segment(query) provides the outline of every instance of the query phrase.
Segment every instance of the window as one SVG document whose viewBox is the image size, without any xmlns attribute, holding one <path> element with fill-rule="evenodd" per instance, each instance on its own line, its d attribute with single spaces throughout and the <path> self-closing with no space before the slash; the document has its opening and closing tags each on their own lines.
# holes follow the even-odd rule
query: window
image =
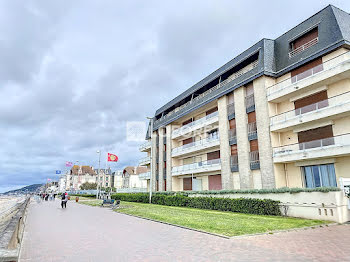
<svg viewBox="0 0 350 262">
<path fill-rule="evenodd" d="M 214 107 L 216 108 L 213 108 L 207 111 L 206 114 L 207 115 L 209 115 L 217 111 L 218 111 L 218 107 Z"/>
<path fill-rule="evenodd" d="M 317 27 L 307 32 L 290 43 L 290 47 L 291 51 L 289 52 L 289 56 L 290 58 L 302 52 L 312 46 L 318 43 L 318 29 Z"/>
<path fill-rule="evenodd" d="M 218 129 L 214 129 L 216 130 L 213 130 L 209 132 L 208 133 L 208 139 L 214 139 L 218 138 Z"/>
<path fill-rule="evenodd" d="M 294 101 L 296 115 L 298 115 L 313 111 L 318 109 L 323 108 L 328 106 L 328 99 L 327 90 L 302 98 L 298 100 Z"/>
<path fill-rule="evenodd" d="M 334 142 L 332 125 L 327 125 L 329 126 L 320 127 L 315 129 L 311 129 L 306 131 L 298 132 L 298 139 L 300 147 L 300 150 L 319 147 L 325 146 L 334 145 Z"/>
<path fill-rule="evenodd" d="M 291 82 L 294 83 L 308 77 L 313 75 L 319 72 L 323 71 L 323 67 L 322 58 L 318 58 L 314 60 L 295 69 L 291 71 Z"/>
<path fill-rule="evenodd" d="M 337 186 L 336 179 L 334 164 L 328 164 L 326 165 L 320 165 L 308 166 L 302 167 L 304 178 L 306 188 L 325 187 L 330 186 L 335 187 Z"/>
<path fill-rule="evenodd" d="M 108 187 L 108 183 L 106 183 L 106 187 Z"/>
</svg>

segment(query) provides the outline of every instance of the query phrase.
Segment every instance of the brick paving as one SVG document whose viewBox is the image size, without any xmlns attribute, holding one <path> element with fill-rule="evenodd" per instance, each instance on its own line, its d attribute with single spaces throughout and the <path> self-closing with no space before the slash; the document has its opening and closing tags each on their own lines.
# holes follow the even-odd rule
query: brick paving
<svg viewBox="0 0 350 262">
<path fill-rule="evenodd" d="M 342 225 L 284 233 L 227 239 L 133 217 L 117 213 L 105 208 L 92 207 L 69 202 L 65 210 L 60 209 L 60 203 L 56 200 L 55 202 L 31 203 L 29 209 L 21 253 L 21 262 L 33 261 L 38 262 L 75 261 L 206 261 L 350 261 L 350 225 Z"/>
</svg>

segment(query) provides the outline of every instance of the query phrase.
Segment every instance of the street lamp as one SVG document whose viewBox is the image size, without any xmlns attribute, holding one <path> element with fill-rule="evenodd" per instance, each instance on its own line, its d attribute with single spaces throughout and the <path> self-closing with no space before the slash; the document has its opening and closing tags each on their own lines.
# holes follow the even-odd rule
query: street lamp
<svg viewBox="0 0 350 262">
<path fill-rule="evenodd" d="M 97 150 L 96 153 L 99 154 L 98 166 L 97 179 L 97 186 L 96 199 L 98 199 L 99 193 L 99 178 L 100 166 L 101 154 L 101 150 Z"/>
<path fill-rule="evenodd" d="M 152 198 L 153 182 L 153 169 L 152 171 L 153 163 L 152 165 L 153 159 L 153 151 L 152 147 L 153 141 L 152 143 L 153 129 L 153 117 L 147 117 L 147 119 L 151 121 L 150 132 L 151 142 L 151 146 L 150 163 L 150 183 L 149 200 L 150 205 L 152 202 Z"/>
</svg>

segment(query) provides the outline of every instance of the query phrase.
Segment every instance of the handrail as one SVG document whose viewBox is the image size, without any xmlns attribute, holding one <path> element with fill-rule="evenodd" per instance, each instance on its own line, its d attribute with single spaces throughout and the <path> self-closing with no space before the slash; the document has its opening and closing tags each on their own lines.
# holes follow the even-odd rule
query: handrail
<svg viewBox="0 0 350 262">
<path fill-rule="evenodd" d="M 317 37 L 313 39 L 297 48 L 289 52 L 289 58 L 290 58 L 300 53 L 314 45 L 318 43 L 318 37 Z"/>
<path fill-rule="evenodd" d="M 146 141 L 146 142 L 140 145 L 139 147 L 140 151 L 141 149 L 145 149 L 151 146 L 151 141 Z"/>
<path fill-rule="evenodd" d="M 287 145 L 276 147 L 273 148 L 273 154 L 274 156 L 278 155 L 282 155 L 289 154 L 295 152 L 309 150 L 315 148 L 321 148 L 331 146 L 337 146 L 350 145 L 350 133 L 346 133 L 348 134 L 344 134 L 326 138 L 308 141 L 307 142 L 297 143 Z"/>
<path fill-rule="evenodd" d="M 337 107 L 343 104 L 349 103 L 350 101 L 350 91 L 344 93 L 336 95 L 324 100 L 305 106 L 300 108 L 287 111 L 271 117 L 270 120 L 270 124 L 271 126 L 275 124 L 276 123 L 284 122 L 291 119 L 298 117 L 302 117 L 304 114 L 315 111 L 325 108 Z"/>
<path fill-rule="evenodd" d="M 172 167 L 172 173 L 191 170 L 195 169 L 204 168 L 212 166 L 220 165 L 221 164 L 221 160 L 219 157 L 218 159 L 206 160 L 207 161 L 197 162 L 190 164 L 180 166 L 176 166 Z"/>
<path fill-rule="evenodd" d="M 194 126 L 199 125 L 212 118 L 218 116 L 218 111 L 216 111 L 199 119 L 189 123 L 181 127 L 174 130 L 173 131 L 172 135 L 175 135 L 180 133 L 186 129 L 187 129 Z"/>
<path fill-rule="evenodd" d="M 291 82 L 292 78 L 294 77 L 290 77 L 286 79 L 285 79 L 274 84 L 268 87 L 267 88 L 267 96 L 268 96 L 279 91 L 285 88 L 274 88 L 282 84 L 287 83 L 287 81 L 291 81 L 289 83 L 290 85 L 295 84 L 295 82 L 293 83 Z M 323 63 L 322 62 L 323 68 L 326 64 L 327 65 L 335 60 L 347 55 L 350 54 L 350 51 L 344 53 L 334 57 L 330 59 Z M 337 66 L 344 61 L 341 61 L 335 66 L 328 69 L 326 70 L 332 69 Z M 278 89 L 274 91 L 273 89 Z M 325 70 L 321 71 L 322 72 Z"/>
<path fill-rule="evenodd" d="M 218 141 L 219 139 L 219 135 L 217 135 L 213 137 L 210 137 L 196 141 L 186 144 L 182 146 L 177 147 L 172 149 L 172 153 L 175 153 L 183 151 L 183 150 L 192 148 L 203 145 L 210 144 L 212 142 Z"/>
</svg>

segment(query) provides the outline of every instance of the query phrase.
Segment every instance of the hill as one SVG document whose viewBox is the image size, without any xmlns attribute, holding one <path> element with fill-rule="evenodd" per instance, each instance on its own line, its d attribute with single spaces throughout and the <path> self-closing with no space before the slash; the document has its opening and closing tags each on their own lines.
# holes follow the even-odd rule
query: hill
<svg viewBox="0 0 350 262">
<path fill-rule="evenodd" d="M 5 194 L 17 194 L 32 193 L 36 192 L 42 185 L 43 187 L 43 184 L 33 184 L 31 185 L 30 185 L 23 187 L 19 189 L 12 190 L 4 193 Z"/>
</svg>

